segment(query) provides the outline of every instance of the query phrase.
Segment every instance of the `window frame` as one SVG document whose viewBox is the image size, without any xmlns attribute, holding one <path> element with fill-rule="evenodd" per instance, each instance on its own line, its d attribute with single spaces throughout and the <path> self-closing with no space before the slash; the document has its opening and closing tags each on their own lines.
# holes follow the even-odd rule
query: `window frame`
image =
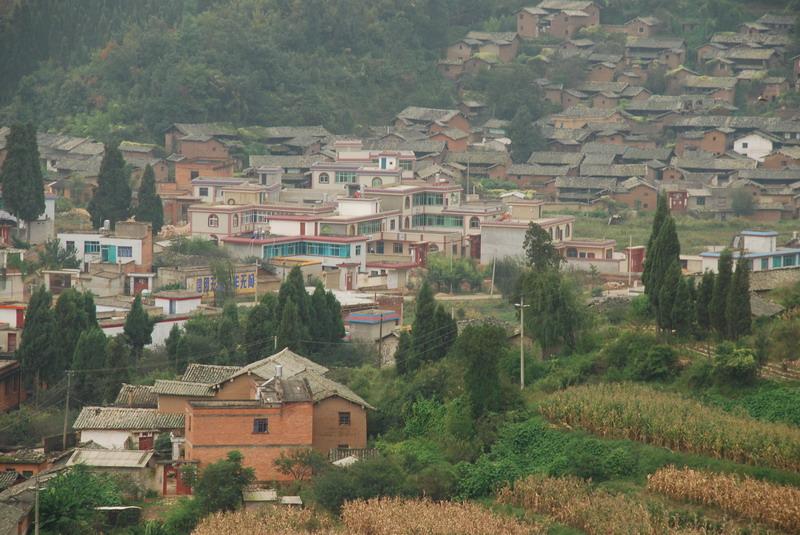
<svg viewBox="0 0 800 535">
<path fill-rule="evenodd" d="M 207 226 L 210 228 L 219 228 L 219 216 L 213 213 L 208 216 L 207 221 Z"/>
<path fill-rule="evenodd" d="M 265 417 L 260 417 L 258 418 L 254 418 L 253 421 L 252 434 L 269 434 L 269 419 Z"/>
<path fill-rule="evenodd" d="M 338 416 L 339 426 L 351 426 L 352 423 L 351 412 L 347 411 L 339 411 Z"/>
<path fill-rule="evenodd" d="M 133 258 L 133 246 L 117 246 L 117 257 L 122 258 Z"/>
</svg>

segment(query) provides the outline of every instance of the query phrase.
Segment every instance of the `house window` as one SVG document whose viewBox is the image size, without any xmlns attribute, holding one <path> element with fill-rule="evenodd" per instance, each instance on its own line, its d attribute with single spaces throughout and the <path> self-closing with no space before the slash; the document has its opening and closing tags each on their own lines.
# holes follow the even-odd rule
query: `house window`
<svg viewBox="0 0 800 535">
<path fill-rule="evenodd" d="M 258 434 L 268 433 L 268 418 L 255 418 L 253 421 L 253 433 L 260 433 Z"/>
<path fill-rule="evenodd" d="M 390 221 L 390 230 L 393 231 L 396 229 L 396 220 L 392 219 Z"/>
<path fill-rule="evenodd" d="M 355 248 L 355 254 L 356 256 L 360 256 L 361 254 L 361 245 L 356 245 Z"/>
<path fill-rule="evenodd" d="M 783 266 L 786 267 L 790 267 L 795 265 L 795 255 L 787 255 L 783 257 Z"/>
<path fill-rule="evenodd" d="M 219 226 L 219 219 L 217 215 L 216 214 L 212 214 L 208 216 L 207 226 L 213 228 L 215 228 Z"/>
<path fill-rule="evenodd" d="M 349 426 L 351 423 L 351 413 L 349 412 L 340 412 L 338 413 L 339 421 L 339 425 L 342 426 Z"/>
<path fill-rule="evenodd" d="M 478 217 L 474 216 L 470 218 L 469 225 L 471 229 L 480 228 L 480 221 Z"/>
<path fill-rule="evenodd" d="M 132 246 L 119 246 L 117 249 L 117 256 L 120 257 L 124 257 L 129 258 L 133 256 L 132 251 Z"/>
<path fill-rule="evenodd" d="M 207 197 L 208 195 L 208 187 L 200 187 L 199 190 L 199 196 L 203 197 Z"/>
<path fill-rule="evenodd" d="M 765 257 L 766 258 L 762 258 L 761 261 L 760 266 L 761 264 L 761 270 L 768 270 L 769 268 L 769 259 Z"/>
<path fill-rule="evenodd" d="M 66 241 L 65 244 L 65 250 L 67 251 L 74 250 L 75 248 L 75 242 L 73 241 Z"/>
<path fill-rule="evenodd" d="M 232 219 L 234 228 L 239 226 L 239 216 L 238 214 L 234 214 Z"/>
<path fill-rule="evenodd" d="M 781 268 L 782 266 L 782 257 L 780 256 L 773 256 L 772 259 L 772 267 L 775 268 Z"/>
<path fill-rule="evenodd" d="M 574 258 L 578 256 L 577 250 L 574 248 L 567 248 L 566 255 L 569 258 Z"/>
<path fill-rule="evenodd" d="M 696 200 L 696 204 L 699 206 L 704 206 L 706 201 L 705 197 L 697 197 Z"/>
<path fill-rule="evenodd" d="M 357 183 L 357 177 L 356 172 L 346 171 L 336 171 L 335 177 L 336 183 Z"/>
<path fill-rule="evenodd" d="M 382 241 L 377 241 L 375 245 L 375 250 L 376 254 L 384 254 L 384 242 Z"/>
<path fill-rule="evenodd" d="M 100 245 L 99 241 L 86 241 L 84 245 L 84 254 L 96 254 L 100 252 Z"/>
<path fill-rule="evenodd" d="M 192 180 L 199 177 L 199 171 L 191 171 L 190 174 L 190 179 L 192 179 Z"/>
<path fill-rule="evenodd" d="M 744 142 L 743 141 L 742 146 L 743 149 L 747 149 L 749 145 L 749 143 L 748 142 Z"/>
<path fill-rule="evenodd" d="M 393 252 L 396 254 L 402 254 L 403 252 L 403 246 L 402 242 L 395 242 L 393 245 Z"/>
<path fill-rule="evenodd" d="M 320 184 L 328 184 L 329 182 L 329 175 L 326 173 L 321 173 L 318 178 Z"/>
<path fill-rule="evenodd" d="M 380 187 L 382 184 L 382 179 L 379 177 L 374 177 L 372 180 L 372 186 L 375 187 Z"/>
</svg>

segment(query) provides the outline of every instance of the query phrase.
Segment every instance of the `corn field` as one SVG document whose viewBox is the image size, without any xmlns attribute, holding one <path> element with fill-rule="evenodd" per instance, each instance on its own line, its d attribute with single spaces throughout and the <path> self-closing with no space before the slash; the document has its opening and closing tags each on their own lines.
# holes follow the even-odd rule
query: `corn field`
<svg viewBox="0 0 800 535">
<path fill-rule="evenodd" d="M 540 411 L 549 421 L 587 430 L 598 435 L 633 440 L 677 450 L 694 452 L 736 462 L 769 466 L 780 469 L 800 471 L 800 429 L 788 425 L 762 422 L 748 417 L 738 416 L 702 404 L 675 394 L 661 392 L 642 385 L 622 383 L 577 386 L 554 394 L 540 404 Z"/>
<path fill-rule="evenodd" d="M 269 506 L 256 511 L 249 511 L 241 510 L 233 512 L 215 513 L 204 518 L 192 533 L 192 535 L 308 535 L 342 535 L 342 531 L 335 528 L 333 520 L 328 516 L 316 514 L 313 510 L 283 507 Z"/>
<path fill-rule="evenodd" d="M 715 506 L 726 512 L 740 517 L 759 522 L 793 533 L 800 533 L 800 489 L 772 484 L 748 478 L 739 478 L 732 475 L 711 473 L 684 468 L 666 467 L 649 476 L 647 486 L 649 490 L 677 499 L 699 504 Z"/>
<path fill-rule="evenodd" d="M 496 535 L 526 535 L 544 532 L 541 527 L 496 514 L 477 504 L 466 502 L 434 502 L 426 500 L 408 500 L 396 498 L 379 498 L 366 501 L 347 502 L 343 507 L 342 520 L 346 527 L 345 533 L 356 535 Z"/>
<path fill-rule="evenodd" d="M 546 515 L 554 520 L 585 532 L 590 535 L 629 534 L 657 535 L 706 535 L 710 534 L 731 535 L 745 532 L 742 527 L 730 522 L 711 521 L 675 514 L 656 505 L 628 496 L 616 495 L 600 490 L 593 490 L 586 481 L 573 477 L 555 478 L 537 475 L 528 477 L 500 490 L 497 497 L 498 502 L 524 508 L 531 512 Z"/>
</svg>

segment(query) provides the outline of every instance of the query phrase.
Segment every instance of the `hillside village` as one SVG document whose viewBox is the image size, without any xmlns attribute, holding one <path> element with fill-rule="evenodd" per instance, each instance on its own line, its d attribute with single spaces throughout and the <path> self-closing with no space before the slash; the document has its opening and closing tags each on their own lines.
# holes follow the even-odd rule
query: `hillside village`
<svg viewBox="0 0 800 535">
<path fill-rule="evenodd" d="M 12 122 L 0 128 L 0 423 L 0 532 L 38 532 L 41 512 L 45 533 L 312 533 L 378 533 L 385 519 L 402 518 L 398 533 L 796 532 L 800 490 L 800 369 L 796 341 L 800 331 L 800 51 L 797 16 L 788 10 L 765 10 L 735 26 L 703 35 L 698 21 L 644 11 L 623 21 L 613 6 L 591 1 L 546 0 L 506 11 L 445 45 L 429 66 L 457 98 L 447 107 L 397 106 L 388 122 L 343 129 L 314 125 L 176 121 L 152 136 L 85 136 Z M 105 489 L 68 511 L 55 500 L 70 485 Z M 749 502 L 755 493 L 773 496 L 776 514 Z M 431 527 L 448 514 L 457 528 Z M 0 21 L 14 13 L 0 5 Z"/>
</svg>

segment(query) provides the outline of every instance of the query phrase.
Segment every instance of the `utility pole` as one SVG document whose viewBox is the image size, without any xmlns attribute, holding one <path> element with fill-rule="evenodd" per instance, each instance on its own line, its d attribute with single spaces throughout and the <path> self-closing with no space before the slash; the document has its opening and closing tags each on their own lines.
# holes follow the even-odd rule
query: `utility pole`
<svg viewBox="0 0 800 535">
<path fill-rule="evenodd" d="M 631 265 L 632 243 L 632 237 L 633 236 L 629 235 L 629 239 L 628 258 L 628 291 L 630 294 L 631 284 L 632 275 L 631 272 Z"/>
<path fill-rule="evenodd" d="M 496 264 L 496 258 L 493 258 L 492 269 L 491 285 L 490 290 L 490 296 L 493 296 L 494 286 L 495 282 Z"/>
<path fill-rule="evenodd" d="M 520 295 L 520 303 L 516 303 L 515 306 L 519 308 L 520 312 L 520 390 L 524 389 L 524 316 L 524 308 L 531 306 L 524 304 L 524 295 Z"/>
<path fill-rule="evenodd" d="M 39 475 L 38 470 L 35 476 L 35 508 L 34 531 L 34 535 L 39 535 L 40 531 L 39 512 Z"/>
<path fill-rule="evenodd" d="M 274 335 L 273 337 L 274 351 L 277 352 L 277 335 Z"/>
<path fill-rule="evenodd" d="M 65 404 L 64 415 L 63 429 L 62 440 L 62 451 L 66 451 L 67 447 L 67 437 L 68 421 L 69 405 L 70 395 L 71 379 L 72 371 L 68 369 L 67 374 L 67 384 Z"/>
<path fill-rule="evenodd" d="M 383 357 L 382 349 L 383 341 L 383 316 L 384 318 L 383 310 L 381 310 L 380 315 L 379 334 L 378 357 L 379 358 L 378 365 L 380 369 Z"/>
</svg>

